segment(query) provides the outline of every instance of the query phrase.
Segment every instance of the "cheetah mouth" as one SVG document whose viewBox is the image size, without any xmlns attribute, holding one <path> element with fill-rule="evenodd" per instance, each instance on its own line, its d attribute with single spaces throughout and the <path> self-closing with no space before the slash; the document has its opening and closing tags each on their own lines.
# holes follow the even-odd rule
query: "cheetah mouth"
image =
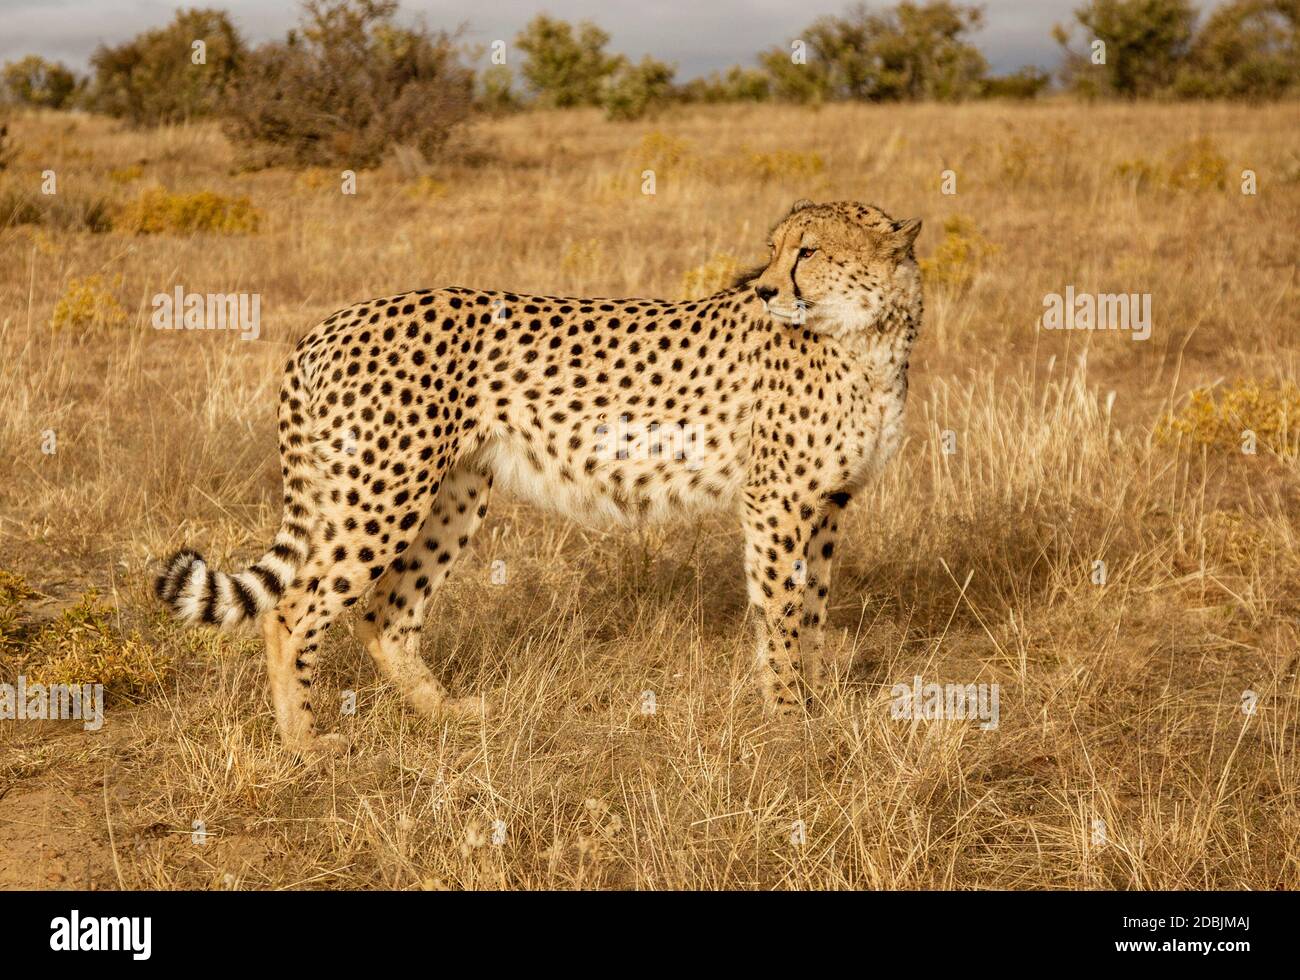
<svg viewBox="0 0 1300 980">
<path fill-rule="evenodd" d="M 810 304 L 800 306 L 782 307 L 769 303 L 765 303 L 766 312 L 775 319 L 791 323 L 803 323 L 814 314 L 814 306 Z"/>
</svg>

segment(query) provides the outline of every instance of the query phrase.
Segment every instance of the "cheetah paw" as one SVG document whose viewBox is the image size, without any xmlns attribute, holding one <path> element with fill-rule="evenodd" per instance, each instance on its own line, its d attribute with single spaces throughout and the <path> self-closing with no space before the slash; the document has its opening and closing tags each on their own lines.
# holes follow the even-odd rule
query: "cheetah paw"
<svg viewBox="0 0 1300 980">
<path fill-rule="evenodd" d="M 346 756 L 350 748 L 350 742 L 346 736 L 338 733 L 331 733 L 314 737 L 302 747 L 301 752 L 304 758 L 314 761 L 330 760 Z"/>
<path fill-rule="evenodd" d="M 802 702 L 789 694 L 764 698 L 764 713 L 770 718 L 779 722 L 789 722 L 804 718 L 810 713 L 813 707 L 813 700 L 811 696 Z"/>
<path fill-rule="evenodd" d="M 486 720 L 494 716 L 497 712 L 495 704 L 484 697 L 474 697 L 446 698 L 439 707 L 439 713 L 442 718 L 450 720 L 460 720 L 479 721 Z"/>
</svg>

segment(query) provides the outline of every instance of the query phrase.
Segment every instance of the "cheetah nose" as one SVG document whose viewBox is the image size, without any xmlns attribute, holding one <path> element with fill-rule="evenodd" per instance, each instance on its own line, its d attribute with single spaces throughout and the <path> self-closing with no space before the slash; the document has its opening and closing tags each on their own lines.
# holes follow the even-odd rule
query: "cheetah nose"
<svg viewBox="0 0 1300 980">
<path fill-rule="evenodd" d="M 755 291 L 759 298 L 765 302 L 771 299 L 779 291 L 775 288 L 770 286 L 763 285 L 755 287 Z"/>
</svg>

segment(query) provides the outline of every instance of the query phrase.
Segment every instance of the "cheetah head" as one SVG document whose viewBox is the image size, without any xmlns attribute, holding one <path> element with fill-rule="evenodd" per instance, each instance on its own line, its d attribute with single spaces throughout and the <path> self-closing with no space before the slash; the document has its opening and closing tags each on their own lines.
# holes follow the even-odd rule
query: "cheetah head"
<svg viewBox="0 0 1300 980">
<path fill-rule="evenodd" d="M 845 340 L 866 334 L 888 332 L 920 314 L 921 283 L 912 247 L 922 226 L 919 218 L 896 222 L 878 208 L 853 202 L 815 203 L 801 199 L 770 234 L 771 260 L 750 284 L 773 318 Z"/>
</svg>

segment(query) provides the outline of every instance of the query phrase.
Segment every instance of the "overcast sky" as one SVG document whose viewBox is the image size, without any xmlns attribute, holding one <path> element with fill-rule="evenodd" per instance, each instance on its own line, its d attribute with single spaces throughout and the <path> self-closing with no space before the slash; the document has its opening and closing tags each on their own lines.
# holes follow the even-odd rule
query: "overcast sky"
<svg viewBox="0 0 1300 980">
<path fill-rule="evenodd" d="M 843 11 L 848 0 L 548 0 L 401 0 L 402 19 L 409 21 L 422 17 L 432 28 L 466 26 L 465 39 L 486 43 L 498 38 L 509 40 L 539 10 L 567 20 L 593 19 L 612 35 L 611 49 L 637 57 L 648 53 L 677 64 L 682 79 L 737 63 L 752 64 L 755 53 L 774 44 L 785 44 L 818 15 Z M 35 52 L 83 69 L 96 45 L 121 42 L 141 30 L 168 22 L 178 4 L 161 0 L 0 0 L 0 62 Z M 975 38 L 996 72 L 1007 72 L 1028 64 L 1052 69 L 1059 58 L 1049 33 L 1054 23 L 1071 21 L 1071 11 L 1081 0 L 985 0 L 986 26 Z M 298 20 L 298 4 L 285 0 L 192 0 L 182 6 L 207 6 L 227 9 L 244 35 L 254 43 L 280 36 Z M 890 4 L 877 1 L 869 4 L 874 10 Z"/>
</svg>

